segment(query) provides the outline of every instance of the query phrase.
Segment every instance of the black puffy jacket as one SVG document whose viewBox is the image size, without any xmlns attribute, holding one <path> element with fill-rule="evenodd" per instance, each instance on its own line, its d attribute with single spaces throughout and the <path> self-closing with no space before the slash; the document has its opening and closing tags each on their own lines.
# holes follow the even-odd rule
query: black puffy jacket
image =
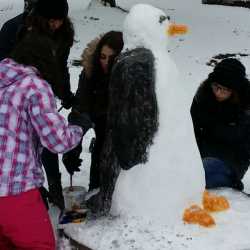
<svg viewBox="0 0 250 250">
<path fill-rule="evenodd" d="M 20 30 L 21 30 L 24 24 L 24 16 L 23 14 L 19 14 L 19 15 L 11 19 L 4 23 L 0 31 L 0 60 L 4 59 L 5 58 L 9 55 L 16 43 L 17 35 L 19 31 Z"/>
<path fill-rule="evenodd" d="M 250 108 L 248 104 L 243 102 L 243 98 L 248 98 L 241 96 L 239 101 L 233 103 L 231 99 L 223 102 L 216 101 L 211 87 L 211 83 L 205 81 L 198 90 L 193 100 L 191 108 L 191 112 L 197 144 L 202 158 L 207 157 L 213 157 L 218 158 L 226 162 L 228 166 L 230 166 L 235 174 L 236 179 L 241 180 L 243 177 L 249 165 L 250 153 Z M 249 92 L 250 87 L 246 86 L 245 94 Z"/>
<path fill-rule="evenodd" d="M 26 34 L 27 30 L 25 24 L 25 15 L 26 14 L 22 13 L 4 23 L 0 31 L 0 60 L 6 58 L 11 52 L 20 38 Z M 55 39 L 55 43 L 57 44 L 56 51 L 59 70 L 62 72 L 60 83 L 61 89 L 59 97 L 65 101 L 72 97 L 72 93 L 70 89 L 70 77 L 67 62 L 70 51 L 70 46 L 64 44 L 62 37 L 59 42 L 58 39 Z M 51 38 L 53 39 L 53 35 Z"/>
</svg>

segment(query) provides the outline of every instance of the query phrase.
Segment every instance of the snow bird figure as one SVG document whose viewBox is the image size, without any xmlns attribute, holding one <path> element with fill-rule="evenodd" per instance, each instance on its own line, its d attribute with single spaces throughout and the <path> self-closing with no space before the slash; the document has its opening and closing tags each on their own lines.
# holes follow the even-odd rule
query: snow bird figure
<svg viewBox="0 0 250 250">
<path fill-rule="evenodd" d="M 125 19 L 123 30 L 124 48 L 113 67 L 110 84 L 109 107 L 106 137 L 102 153 L 100 166 L 101 170 L 100 180 L 101 184 L 99 193 L 93 196 L 87 201 L 87 205 L 94 214 L 99 215 L 109 213 L 113 201 L 114 210 L 130 208 L 136 213 L 136 209 L 141 210 L 137 203 L 142 202 L 143 196 L 140 195 L 141 189 L 145 188 L 145 193 L 150 178 L 160 181 L 161 187 L 156 183 L 151 183 L 150 189 L 157 192 L 168 189 L 168 175 L 163 171 L 168 170 L 172 179 L 171 166 L 167 166 L 167 157 L 172 158 L 171 144 L 175 145 L 175 140 L 180 140 L 173 128 L 173 120 L 177 116 L 175 113 L 178 106 L 175 102 L 178 96 L 171 97 L 175 93 L 170 75 L 176 75 L 176 69 L 169 57 L 167 50 L 168 37 L 177 34 L 184 34 L 187 30 L 186 26 L 180 26 L 170 23 L 164 12 L 149 5 L 139 4 L 133 7 Z M 188 150 L 184 149 L 182 153 L 175 152 L 177 160 Z M 181 122 L 185 122 L 186 116 L 178 117 Z M 195 143 L 195 139 L 193 139 L 195 147 L 195 155 L 199 156 Z M 201 185 L 201 181 L 197 180 L 194 186 Z M 172 102 L 166 105 L 166 97 Z M 178 95 L 184 91 L 178 89 Z M 193 153 L 192 146 L 189 153 Z M 187 107 L 187 114 L 190 114 Z M 190 164 L 194 163 L 191 159 Z M 168 196 L 169 190 L 165 195 Z M 177 131 L 181 132 L 183 137 L 183 131 Z M 177 137 L 173 138 L 172 134 Z"/>
</svg>

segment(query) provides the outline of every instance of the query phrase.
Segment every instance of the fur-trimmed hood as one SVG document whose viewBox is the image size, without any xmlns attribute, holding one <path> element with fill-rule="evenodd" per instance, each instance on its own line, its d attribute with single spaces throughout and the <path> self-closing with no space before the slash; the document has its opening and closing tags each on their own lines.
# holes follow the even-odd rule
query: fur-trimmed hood
<svg viewBox="0 0 250 250">
<path fill-rule="evenodd" d="M 81 64 L 85 71 L 87 78 L 90 78 L 92 74 L 93 68 L 93 64 L 92 64 L 94 53 L 100 40 L 103 36 L 105 34 L 102 34 L 100 35 L 88 43 L 86 47 L 83 51 L 81 57 Z"/>
</svg>

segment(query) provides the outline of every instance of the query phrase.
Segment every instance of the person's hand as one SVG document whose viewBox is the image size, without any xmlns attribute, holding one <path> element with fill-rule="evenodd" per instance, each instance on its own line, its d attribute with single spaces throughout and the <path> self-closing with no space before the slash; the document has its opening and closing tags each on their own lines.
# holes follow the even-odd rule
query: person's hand
<svg viewBox="0 0 250 250">
<path fill-rule="evenodd" d="M 83 131 L 83 136 L 89 129 L 94 127 L 94 125 L 89 116 L 87 113 L 85 113 L 71 112 L 68 117 L 68 119 L 69 123 L 73 125 L 77 125 L 81 127 L 82 127 Z"/>
<path fill-rule="evenodd" d="M 79 166 L 80 168 L 82 161 L 82 159 L 78 157 L 78 152 L 74 151 L 77 149 L 72 149 L 72 150 L 64 154 L 62 158 L 63 163 L 67 171 L 71 176 L 72 174 L 73 176 L 74 172 L 79 172 L 80 170 Z"/>
<path fill-rule="evenodd" d="M 64 107 L 62 108 L 69 109 L 73 106 L 75 99 L 75 97 L 73 93 L 71 91 L 70 94 L 66 97 L 63 98 L 61 102 L 61 105 Z"/>
</svg>

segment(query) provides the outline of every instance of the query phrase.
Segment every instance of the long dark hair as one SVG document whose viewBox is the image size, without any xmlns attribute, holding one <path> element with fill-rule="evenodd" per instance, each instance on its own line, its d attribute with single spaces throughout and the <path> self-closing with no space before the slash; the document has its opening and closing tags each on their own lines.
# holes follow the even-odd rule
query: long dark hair
<svg viewBox="0 0 250 250">
<path fill-rule="evenodd" d="M 107 46 L 113 50 L 114 50 L 115 54 L 113 59 L 109 64 L 109 74 L 113 64 L 113 62 L 115 58 L 121 51 L 123 47 L 123 39 L 122 32 L 118 31 L 111 31 L 104 34 L 104 35 L 100 40 L 94 53 L 92 61 L 93 68 L 92 75 L 92 79 L 93 81 L 97 81 L 101 78 L 102 78 L 104 74 L 100 63 L 100 56 L 102 48 L 106 45 Z"/>
<path fill-rule="evenodd" d="M 74 42 L 74 36 L 75 34 L 73 25 L 69 17 L 64 18 L 62 26 L 55 31 L 51 31 L 50 26 L 49 28 L 48 18 L 43 17 L 38 15 L 32 15 L 32 12 L 30 15 L 26 17 L 25 24 L 26 29 L 31 30 L 31 29 L 39 33 L 51 36 L 51 38 L 57 42 L 58 43 L 62 44 L 63 47 L 72 47 L 72 46 Z"/>
<path fill-rule="evenodd" d="M 35 67 L 40 73 L 42 78 L 44 79 L 50 84 L 55 95 L 59 96 L 59 71 L 57 67 L 57 62 L 55 54 L 54 45 L 54 41 L 47 36 L 43 36 L 32 31 L 26 34 L 17 44 L 10 55 L 10 59 L 11 58 L 18 63 L 21 64 Z"/>
</svg>

